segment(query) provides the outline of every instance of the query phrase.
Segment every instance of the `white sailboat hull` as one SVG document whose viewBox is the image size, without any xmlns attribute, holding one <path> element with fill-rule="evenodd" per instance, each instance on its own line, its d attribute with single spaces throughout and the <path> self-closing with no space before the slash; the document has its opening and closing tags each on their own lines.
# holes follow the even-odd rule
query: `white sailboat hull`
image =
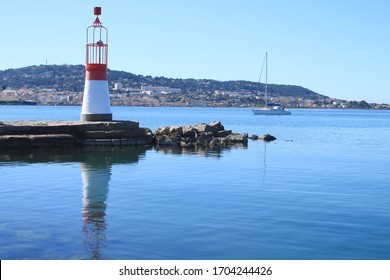
<svg viewBox="0 0 390 280">
<path fill-rule="evenodd" d="M 252 109 L 252 112 L 256 115 L 291 115 L 291 112 L 285 109 L 280 107 L 274 108 L 268 108 L 264 107 L 266 108 L 260 108 Z"/>
</svg>

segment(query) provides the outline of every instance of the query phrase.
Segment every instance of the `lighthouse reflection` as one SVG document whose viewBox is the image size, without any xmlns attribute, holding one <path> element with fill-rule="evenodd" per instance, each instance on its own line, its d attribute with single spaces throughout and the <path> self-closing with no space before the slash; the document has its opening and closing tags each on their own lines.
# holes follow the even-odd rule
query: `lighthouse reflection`
<svg viewBox="0 0 390 280">
<path fill-rule="evenodd" d="M 13 163 L 14 165 L 51 163 L 54 167 L 58 164 L 62 165 L 69 163 L 71 167 L 75 164 L 80 166 L 82 187 L 82 203 L 80 215 L 74 218 L 80 221 L 80 231 L 81 235 L 80 239 L 73 239 L 72 244 L 81 244 L 84 248 L 83 259 L 108 259 L 104 252 L 107 243 L 106 232 L 111 217 L 107 217 L 108 202 L 112 172 L 117 165 L 122 165 L 127 166 L 135 164 L 145 159 L 148 148 L 142 147 L 90 147 L 92 148 L 74 149 L 28 149 L 6 150 L 0 149 L 0 165 Z M 62 182 L 68 178 L 61 178 L 59 175 L 58 184 L 68 185 Z M 62 196 L 59 192 L 58 197 Z M 73 178 L 69 178 L 71 182 Z"/>
<path fill-rule="evenodd" d="M 112 172 L 112 166 L 116 164 L 126 164 L 137 163 L 140 157 L 145 155 L 145 149 L 133 148 L 129 149 L 121 150 L 94 149 L 91 151 L 84 151 L 82 158 L 80 161 L 83 187 L 82 189 L 83 197 L 82 217 L 83 221 L 82 230 L 84 237 L 83 243 L 85 248 L 89 255 L 88 259 L 100 259 L 104 258 L 102 252 L 106 245 L 106 237 L 105 232 L 107 228 L 106 210 Z"/>
<path fill-rule="evenodd" d="M 83 206 L 82 210 L 83 224 L 82 230 L 85 234 L 83 243 L 87 251 L 91 252 L 91 259 L 101 259 L 101 249 L 104 245 L 106 238 L 104 233 L 107 227 L 106 222 L 106 211 L 107 203 L 106 205 L 109 189 L 109 184 L 111 176 L 111 164 L 108 163 L 103 165 L 87 163 L 81 163 L 81 167 L 83 187 Z"/>
<path fill-rule="evenodd" d="M 92 147 L 79 149 L 40 149 L 0 150 L 0 166 L 5 165 L 23 166 L 27 168 L 37 164 L 42 172 L 54 172 L 46 176 L 36 176 L 33 186 L 43 186 L 36 191 L 42 194 L 42 198 L 37 196 L 38 201 L 33 205 L 43 204 L 43 208 L 35 211 L 55 210 L 50 215 L 42 217 L 38 222 L 43 222 L 42 230 L 46 230 L 58 238 L 63 238 L 70 249 L 66 248 L 62 242 L 57 245 L 48 240 L 47 248 L 52 249 L 47 251 L 58 251 L 59 258 L 67 258 L 71 255 L 78 259 L 110 259 L 116 251 L 115 247 L 132 238 L 132 233 L 136 239 L 146 229 L 148 234 L 149 229 L 139 228 L 134 232 L 130 222 L 124 226 L 120 224 L 120 229 L 125 228 L 126 233 L 112 233 L 112 229 L 118 226 L 118 220 L 124 219 L 137 222 L 139 217 L 118 217 L 123 213 L 122 209 L 129 210 L 134 210 L 133 205 L 121 205 L 127 208 L 119 208 L 114 205 L 121 193 L 132 195 L 132 187 L 130 181 L 127 189 L 121 187 L 126 186 L 126 178 L 131 175 L 133 168 L 140 162 L 141 172 L 153 172 L 153 170 L 144 170 L 149 167 L 166 168 L 156 163 L 165 158 L 161 155 L 167 155 L 168 161 L 172 160 L 176 161 L 178 156 L 205 157 L 222 158 L 227 151 L 234 148 L 214 149 L 196 149 L 192 150 L 175 148 L 117 147 Z M 146 185 L 150 182 L 144 178 L 136 178 L 134 182 L 141 182 Z M 64 233 L 64 227 L 70 231 L 69 237 L 60 235 Z M 123 175 L 122 171 L 126 172 L 124 179 L 116 177 Z M 63 174 L 70 174 L 70 178 L 64 178 Z M 140 207 L 147 207 L 145 206 L 141 200 Z M 152 161 L 145 164 L 147 158 Z M 53 225 L 57 224 L 62 224 L 57 228 Z M 240 149 L 245 149 L 245 147 L 233 147 Z M 118 185 L 118 179 L 121 183 L 125 185 Z M 47 177 L 51 181 L 45 181 Z M 162 181 L 162 184 L 170 183 Z M 41 255 L 47 257 L 52 255 Z M 36 240 L 32 239 L 31 244 Z M 153 190 L 147 186 L 149 190 Z"/>
</svg>

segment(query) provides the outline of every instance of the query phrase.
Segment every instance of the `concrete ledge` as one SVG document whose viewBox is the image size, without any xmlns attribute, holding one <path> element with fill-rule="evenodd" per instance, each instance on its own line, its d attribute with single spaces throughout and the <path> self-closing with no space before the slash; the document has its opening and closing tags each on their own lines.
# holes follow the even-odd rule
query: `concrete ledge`
<svg viewBox="0 0 390 280">
<path fill-rule="evenodd" d="M 103 146 L 111 146 L 115 147 L 120 146 L 140 146 L 149 145 L 153 139 L 151 135 L 149 136 L 145 136 L 141 138 L 136 138 L 116 139 L 87 139 L 83 141 L 82 145 L 85 146 L 93 147 L 94 146 L 98 147 Z"/>
<path fill-rule="evenodd" d="M 12 135 L 0 136 L 0 148 L 7 149 L 26 149 L 33 148 L 66 147 L 77 147 L 77 139 L 73 135 L 65 134 L 46 134 L 44 135 Z"/>
<path fill-rule="evenodd" d="M 132 128 L 134 129 L 116 130 L 108 130 L 88 131 L 82 131 L 84 138 L 91 139 L 109 139 L 122 138 L 126 138 L 141 137 L 145 135 L 145 129 L 143 128 Z"/>
<path fill-rule="evenodd" d="M 64 147 L 101 146 L 125 146 L 148 145 L 152 144 L 153 138 L 150 129 L 146 128 L 140 128 L 138 122 L 132 121 L 93 122 L 71 121 L 4 121 L 0 123 L 0 149 L 14 149 L 37 148 L 55 147 L 59 148 Z"/>
<path fill-rule="evenodd" d="M 3 121 L 0 127 L 0 135 L 4 135 L 8 134 L 12 135 L 17 134 L 39 134 L 51 132 L 60 133 L 67 133 L 77 131 L 106 131 L 119 130 L 134 129 L 139 128 L 139 123 L 135 121 L 123 121 L 101 122 L 92 122 L 70 121 Z"/>
</svg>

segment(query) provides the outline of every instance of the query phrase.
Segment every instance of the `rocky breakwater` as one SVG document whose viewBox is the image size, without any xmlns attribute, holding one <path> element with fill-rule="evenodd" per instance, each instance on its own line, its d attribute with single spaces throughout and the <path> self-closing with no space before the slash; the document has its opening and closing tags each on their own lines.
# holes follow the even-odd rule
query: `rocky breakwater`
<svg viewBox="0 0 390 280">
<path fill-rule="evenodd" d="M 208 148 L 233 146 L 237 144 L 247 145 L 249 139 L 255 140 L 262 139 L 265 141 L 272 141 L 277 138 L 267 134 L 260 137 L 255 135 L 248 137 L 248 133 L 234 133 L 230 130 L 226 130 L 220 121 L 215 121 L 209 124 L 203 123 L 195 125 L 177 126 L 165 126 L 157 129 L 152 133 L 151 129 L 139 127 L 139 123 L 134 121 L 87 122 L 73 121 L 4 121 L 0 123 L 0 150 L 11 149 L 52 148 L 100 147 L 131 146 L 157 146 L 191 148 Z"/>
<path fill-rule="evenodd" d="M 198 147 L 211 147 L 228 146 L 238 144 L 246 145 L 248 142 L 248 133 L 234 133 L 230 130 L 226 130 L 220 121 L 215 121 L 209 124 L 203 123 L 195 125 L 177 126 L 166 126 L 156 129 L 153 136 L 155 146 L 165 146 L 189 148 Z"/>
<path fill-rule="evenodd" d="M 80 147 L 89 146 L 128 146 L 151 145 L 153 140 L 152 132 L 147 128 L 139 127 L 139 123 L 134 121 L 87 122 L 73 121 L 4 121 L 0 123 L 0 149 L 60 148 Z"/>
</svg>

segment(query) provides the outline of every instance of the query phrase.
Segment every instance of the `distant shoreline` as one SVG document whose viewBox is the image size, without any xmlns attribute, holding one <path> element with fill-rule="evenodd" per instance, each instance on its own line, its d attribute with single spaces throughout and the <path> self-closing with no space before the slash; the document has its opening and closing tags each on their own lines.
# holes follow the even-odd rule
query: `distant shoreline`
<svg viewBox="0 0 390 280">
<path fill-rule="evenodd" d="M 8 101 L 0 100 L 0 106 L 46 106 L 50 107 L 59 106 L 65 107 L 74 106 L 81 106 L 81 104 L 40 104 L 35 101 L 16 100 Z M 162 107 L 174 107 L 181 108 L 179 107 L 188 108 L 253 108 L 257 106 L 203 106 L 205 107 L 197 106 L 191 106 L 185 105 L 181 106 L 173 105 L 160 106 L 144 105 L 124 105 L 114 104 L 110 106 L 117 107 L 157 107 L 155 108 Z M 327 110 L 368 110 L 385 111 L 390 110 L 390 104 L 388 107 L 372 108 L 349 108 L 317 107 L 316 108 L 310 107 L 288 107 L 288 109 L 294 109 Z"/>
<path fill-rule="evenodd" d="M 18 100 L 16 100 L 4 101 L 0 100 L 0 105 L 21 105 L 32 106 L 37 105 L 39 104 L 35 101 Z"/>
</svg>

